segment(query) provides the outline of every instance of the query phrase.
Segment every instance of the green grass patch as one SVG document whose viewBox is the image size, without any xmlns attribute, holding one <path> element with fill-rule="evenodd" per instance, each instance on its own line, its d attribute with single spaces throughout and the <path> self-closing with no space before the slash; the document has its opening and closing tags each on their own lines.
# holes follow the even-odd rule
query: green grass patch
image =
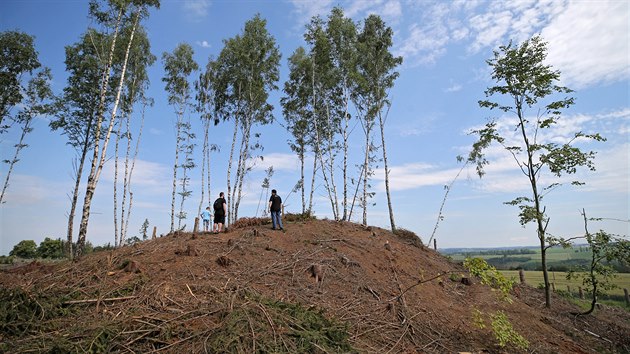
<svg viewBox="0 0 630 354">
<path fill-rule="evenodd" d="M 221 326 L 208 337 L 206 344 L 210 352 L 228 352 L 232 353 L 241 352 L 304 353 L 315 352 L 356 352 L 349 343 L 348 325 L 336 321 L 327 317 L 323 311 L 285 302 L 259 299 L 252 299 L 241 306 L 224 314 Z"/>
<path fill-rule="evenodd" d="M 556 290 L 567 291 L 570 289 L 571 294 L 577 294 L 579 286 L 584 289 L 580 279 L 573 279 L 569 280 L 566 278 L 567 272 L 561 272 L 549 271 L 548 273 L 550 283 L 554 283 Z M 621 297 L 623 301 L 624 288 L 630 290 L 630 273 L 616 273 L 613 281 L 617 288 L 606 291 L 606 295 L 617 297 Z M 540 284 L 544 284 L 543 271 L 524 271 L 526 284 L 536 287 Z M 512 278 L 518 281 L 519 279 L 519 271 L 515 270 L 500 270 L 501 273 L 508 278 Z M 584 293 L 585 297 L 589 297 L 587 293 Z"/>
</svg>

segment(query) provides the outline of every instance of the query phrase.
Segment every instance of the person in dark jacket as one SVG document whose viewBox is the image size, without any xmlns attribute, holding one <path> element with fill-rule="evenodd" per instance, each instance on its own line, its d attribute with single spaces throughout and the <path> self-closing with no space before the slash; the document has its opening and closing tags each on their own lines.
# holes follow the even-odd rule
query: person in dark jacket
<svg viewBox="0 0 630 354">
<path fill-rule="evenodd" d="M 214 218 L 213 231 L 215 234 L 223 231 L 223 226 L 225 222 L 225 217 L 227 208 L 226 203 L 223 192 L 219 193 L 219 198 L 216 199 L 213 205 L 214 211 Z"/>
<path fill-rule="evenodd" d="M 273 188 L 271 196 L 269 200 L 269 208 L 271 215 L 272 223 L 272 227 L 275 231 L 277 229 L 284 230 L 283 227 L 281 217 L 282 205 L 282 201 L 281 197 L 277 195 L 277 191 Z"/>
</svg>

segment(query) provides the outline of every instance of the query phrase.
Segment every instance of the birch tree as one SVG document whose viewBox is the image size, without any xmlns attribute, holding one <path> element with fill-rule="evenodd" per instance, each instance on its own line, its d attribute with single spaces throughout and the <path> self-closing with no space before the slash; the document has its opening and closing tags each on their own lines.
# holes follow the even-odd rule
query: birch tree
<svg viewBox="0 0 630 354">
<path fill-rule="evenodd" d="M 242 34 L 224 41 L 224 47 L 221 51 L 214 65 L 215 77 L 213 84 L 215 95 L 215 111 L 222 120 L 232 120 L 234 125 L 227 172 L 227 202 L 228 206 L 227 225 L 238 218 L 238 208 L 242 194 L 242 187 L 245 177 L 252 168 L 250 159 L 252 150 L 261 147 L 252 142 L 251 138 L 258 136 L 252 130 L 256 124 L 269 124 L 273 119 L 272 111 L 273 107 L 268 101 L 269 92 L 277 89 L 276 83 L 279 79 L 279 69 L 280 53 L 274 38 L 270 35 L 266 28 L 266 21 L 257 14 L 252 20 L 247 21 Z M 235 170 L 235 180 L 231 181 L 235 158 L 238 159 Z M 237 138 L 240 131 L 240 141 L 238 152 L 236 150 Z"/>
<path fill-rule="evenodd" d="M 503 115 L 486 123 L 483 128 L 474 130 L 472 134 L 477 135 L 479 140 L 474 143 L 468 160 L 475 163 L 479 177 L 485 175 L 484 167 L 489 163 L 484 154 L 484 150 L 494 143 L 500 144 L 512 157 L 516 165 L 526 178 L 531 194 L 518 197 L 506 204 L 517 206 L 520 210 L 519 219 L 521 226 L 534 222 L 541 252 L 541 259 L 545 288 L 545 307 L 551 307 L 550 288 L 547 266 L 547 249 L 553 245 L 563 243 L 562 239 L 546 234 L 551 217 L 547 214 L 543 199 L 549 192 L 559 186 L 561 182 L 544 183 L 543 175 L 559 178 L 564 175 L 574 174 L 580 168 L 584 167 L 590 170 L 595 170 L 593 162 L 595 152 L 585 152 L 575 145 L 579 141 L 600 141 L 605 140 L 598 134 L 572 133 L 560 143 L 557 136 L 546 133 L 560 122 L 563 110 L 568 108 L 574 104 L 574 98 L 569 95 L 574 91 L 568 88 L 558 85 L 561 73 L 544 63 L 547 52 L 546 44 L 541 37 L 536 36 L 518 45 L 511 42 L 494 51 L 494 57 L 486 61 L 492 71 L 492 78 L 496 85 L 488 87 L 485 92 L 486 99 L 478 101 L 480 107 L 501 111 Z M 583 184 L 579 181 L 572 181 L 573 186 Z"/>
<path fill-rule="evenodd" d="M 69 258 L 73 257 L 74 220 L 80 191 L 80 185 L 87 157 L 94 145 L 95 133 L 94 126 L 96 122 L 100 96 L 99 86 L 104 64 L 100 59 L 100 54 L 109 42 L 109 36 L 90 28 L 78 42 L 65 48 L 66 57 L 65 62 L 66 70 L 69 74 L 66 86 L 60 99 L 60 108 L 57 117 L 49 123 L 52 130 L 60 130 L 62 134 L 66 136 L 67 142 L 75 151 L 76 156 L 73 160 L 74 184 L 70 197 L 66 238 L 66 253 Z M 104 106 L 109 106 L 113 98 L 111 94 L 112 90 L 108 90 L 109 94 L 105 98 Z"/>
<path fill-rule="evenodd" d="M 38 116 L 52 113 L 54 107 L 52 103 L 53 95 L 49 84 L 52 79 L 51 71 L 47 68 L 42 68 L 38 58 L 38 54 L 34 48 L 33 37 L 25 33 L 14 31 L 0 32 L 0 136 L 11 129 L 17 137 L 12 157 L 2 156 L 3 162 L 9 165 L 0 196 L 0 204 L 6 202 L 5 194 L 10 184 L 10 178 L 14 167 L 19 161 L 20 152 L 27 147 L 26 140 L 27 135 L 33 131 L 33 119 Z"/>
<path fill-rule="evenodd" d="M 309 107 L 311 92 L 310 88 L 311 61 L 303 47 L 298 47 L 288 59 L 289 73 L 289 77 L 284 86 L 284 90 L 285 96 L 281 98 L 281 104 L 283 108 L 283 114 L 286 124 L 286 128 L 292 136 L 292 140 L 289 140 L 289 146 L 297 155 L 300 162 L 301 199 L 302 209 L 302 213 L 311 212 L 317 159 L 314 159 L 314 164 L 310 191 L 309 206 L 307 210 L 306 206 L 305 191 L 305 159 L 308 146 L 313 146 L 312 140 L 311 127 L 312 115 Z"/>
<path fill-rule="evenodd" d="M 125 85 L 125 90 L 121 99 L 121 114 L 118 120 L 118 129 L 116 134 L 114 158 L 114 180 L 113 187 L 115 246 L 124 246 L 133 203 L 132 183 L 132 177 L 139 148 L 144 124 L 144 109 L 150 101 L 145 96 L 145 91 L 149 84 L 147 71 L 147 67 L 153 64 L 157 58 L 150 51 L 150 46 L 148 38 L 144 30 L 140 28 L 137 32 L 135 44 L 132 49 L 131 58 L 129 62 L 127 79 Z M 119 146 L 122 140 L 125 144 L 125 149 L 123 163 L 122 188 L 122 199 L 120 203 L 120 217 L 118 217 L 117 209 L 119 204 L 117 191 L 119 166 Z M 135 141 L 135 148 L 132 143 L 132 129 L 131 124 L 134 108 L 137 104 L 141 106 L 140 122 Z M 120 219 L 120 227 L 117 226 Z"/>
<path fill-rule="evenodd" d="M 191 129 L 190 119 L 186 112 L 191 104 L 191 84 L 188 79 L 192 73 L 198 70 L 198 64 L 193 60 L 193 48 L 188 43 L 181 43 L 175 49 L 172 54 L 164 52 L 162 57 L 166 74 L 162 80 L 166 83 L 169 104 L 173 106 L 176 116 L 176 143 L 173 170 L 171 216 L 171 232 L 175 231 L 175 217 L 179 218 L 178 229 L 181 228 L 181 221 L 187 217 L 183 209 L 185 199 L 190 196 L 190 192 L 187 188 L 189 181 L 188 170 L 195 166 L 191 156 L 194 145 L 191 141 L 195 136 Z M 183 175 L 180 179 L 181 183 L 181 191 L 177 192 L 178 169 L 182 169 Z M 176 193 L 180 194 L 180 210 L 178 214 L 175 213 Z M 180 153 L 184 153 L 184 160 L 180 162 Z"/>
<path fill-rule="evenodd" d="M 381 130 L 382 146 L 384 153 L 386 189 L 391 227 L 395 232 L 395 226 L 389 187 L 388 173 L 386 157 L 384 146 L 384 108 L 389 104 L 388 93 L 399 74 L 395 71 L 396 67 L 402 63 L 402 58 L 393 56 L 390 50 L 392 44 L 393 30 L 385 24 L 378 15 L 370 15 L 364 22 L 362 30 L 357 39 L 357 64 L 356 87 L 354 98 L 365 135 L 365 141 L 363 169 L 363 191 L 361 200 L 363 211 L 363 225 L 367 226 L 367 207 L 369 180 L 373 173 L 372 164 L 375 147 L 372 140 L 373 130 L 377 119 Z"/>
<path fill-rule="evenodd" d="M 23 79 L 25 75 L 30 75 L 37 69 L 41 67 L 34 45 L 34 38 L 26 33 L 15 31 L 0 32 L 0 134 L 4 133 L 11 127 L 7 122 L 11 110 L 20 103 L 21 103 L 24 97 L 24 84 Z"/>
<path fill-rule="evenodd" d="M 53 112 L 54 106 L 52 103 L 53 94 L 50 88 L 50 81 L 53 79 L 49 68 L 44 68 L 29 80 L 24 93 L 25 97 L 22 101 L 23 105 L 13 119 L 14 123 L 19 129 L 19 136 L 18 141 L 14 145 L 15 150 L 12 158 L 3 160 L 3 162 L 8 163 L 9 165 L 0 196 L 0 204 L 5 203 L 5 194 L 8 187 L 12 171 L 14 167 L 19 160 L 21 150 L 29 146 L 25 140 L 27 135 L 33 131 L 33 119 L 38 116 L 45 115 Z"/>
<path fill-rule="evenodd" d="M 103 70 L 100 88 L 100 99 L 95 127 L 94 152 L 87 182 L 82 214 L 77 243 L 76 256 L 81 256 L 85 245 L 90 214 L 91 203 L 104 165 L 107 158 L 107 150 L 117 114 L 125 80 L 126 69 L 135 33 L 140 23 L 141 19 L 147 16 L 149 7 L 159 8 L 159 0 L 118 1 L 111 0 L 105 5 L 109 6 L 105 10 L 101 10 L 101 4 L 95 1 L 90 2 L 90 14 L 101 24 L 106 28 L 112 30 L 111 46 L 107 53 L 107 60 Z M 125 50 L 116 88 L 116 93 L 105 129 L 100 129 L 105 120 L 105 101 L 108 94 L 110 76 L 119 32 L 123 24 L 131 28 L 127 43 L 123 43 Z M 103 141 L 101 145 L 101 134 Z"/>
<path fill-rule="evenodd" d="M 202 156 L 201 171 L 201 192 L 197 215 L 201 214 L 204 204 L 209 207 L 212 203 L 211 182 L 211 153 L 219 150 L 218 145 L 210 143 L 209 134 L 212 123 L 218 124 L 217 118 L 214 114 L 214 105 L 215 97 L 212 84 L 214 76 L 213 70 L 214 64 L 214 60 L 210 57 L 206 66 L 206 71 L 201 73 L 198 80 L 195 81 L 196 95 L 196 110 L 200 115 L 202 123 L 204 136 L 203 139 Z M 205 199 L 206 195 L 206 187 L 207 189 L 207 199 Z"/>
<path fill-rule="evenodd" d="M 349 182 L 348 167 L 349 138 L 353 129 L 350 111 L 351 94 L 353 87 L 353 77 L 356 71 L 357 55 L 357 31 L 356 24 L 349 18 L 345 17 L 342 9 L 336 6 L 331 12 L 328 18 L 326 29 L 327 37 L 330 43 L 330 55 L 331 59 L 337 86 L 337 93 L 340 107 L 339 110 L 341 114 L 339 127 L 339 133 L 341 137 L 341 147 L 343 155 L 342 160 L 342 176 L 343 192 L 342 205 L 343 213 L 341 217 L 342 220 L 349 220 L 348 186 Z"/>
</svg>

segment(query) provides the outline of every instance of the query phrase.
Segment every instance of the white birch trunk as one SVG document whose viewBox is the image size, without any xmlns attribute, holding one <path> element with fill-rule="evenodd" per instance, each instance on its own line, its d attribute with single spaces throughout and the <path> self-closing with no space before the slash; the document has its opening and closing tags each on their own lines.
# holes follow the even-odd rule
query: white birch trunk
<svg viewBox="0 0 630 354">
<path fill-rule="evenodd" d="M 114 154 L 114 170 L 113 193 L 113 211 L 114 233 L 115 240 L 114 245 L 116 247 L 120 247 L 120 235 L 118 227 L 118 202 L 117 198 L 118 194 L 117 188 L 118 184 L 118 155 L 119 151 L 120 136 L 122 132 L 122 119 L 121 117 L 116 134 Z"/>
<path fill-rule="evenodd" d="M 389 177 L 388 162 L 387 158 L 385 141 L 384 132 L 384 126 L 385 122 L 383 119 L 382 115 L 379 110 L 379 121 L 381 137 L 381 141 L 383 152 L 383 157 L 385 177 L 385 183 L 388 207 L 390 219 L 390 223 L 392 232 L 396 232 L 396 229 L 393 211 L 389 183 Z M 389 113 L 389 106 L 388 111 Z"/>
</svg>

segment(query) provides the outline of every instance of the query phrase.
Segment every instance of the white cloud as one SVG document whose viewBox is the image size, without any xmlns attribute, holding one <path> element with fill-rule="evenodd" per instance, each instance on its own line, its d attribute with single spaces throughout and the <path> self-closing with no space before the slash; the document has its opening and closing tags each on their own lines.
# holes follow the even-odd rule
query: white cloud
<svg viewBox="0 0 630 354">
<path fill-rule="evenodd" d="M 154 188 L 168 190 L 170 186 L 169 182 L 172 182 L 172 168 L 159 163 L 141 160 L 136 160 L 132 176 L 132 188 Z M 101 178 L 104 182 L 112 183 L 114 178 L 114 163 L 112 159 L 104 166 Z M 124 176 L 124 161 L 120 159 L 118 166 L 118 177 L 119 183 L 122 183 L 122 179 Z"/>
<path fill-rule="evenodd" d="M 325 17 L 331 9 L 332 5 L 332 0 L 305 1 L 303 0 L 290 0 L 290 3 L 292 3 L 295 9 L 294 12 L 295 17 L 298 26 L 302 26 L 308 23 L 312 17 L 320 15 L 320 16 Z"/>
<path fill-rule="evenodd" d="M 390 167 L 390 187 L 392 191 L 399 191 L 419 188 L 427 186 L 446 185 L 457 175 L 458 169 L 439 170 L 435 166 L 423 163 L 411 163 L 398 166 L 394 166 Z M 381 173 L 374 175 L 374 180 L 383 180 L 385 176 Z M 382 182 L 380 187 L 376 187 L 384 190 L 383 183 Z"/>
<path fill-rule="evenodd" d="M 210 48 L 211 46 L 208 41 L 204 40 L 202 41 L 197 41 L 196 43 L 197 45 L 202 47 L 203 48 Z"/>
<path fill-rule="evenodd" d="M 539 181 L 541 185 L 548 185 L 555 182 L 567 184 L 574 180 L 587 181 L 587 191 L 592 187 L 601 191 L 612 191 L 628 194 L 628 187 L 629 171 L 628 167 L 630 146 L 627 142 L 627 134 L 625 140 L 609 139 L 610 144 L 593 142 L 589 139 L 583 139 L 573 144 L 579 146 L 584 152 L 591 151 L 597 152 L 594 162 L 597 169 L 595 173 L 585 168 L 579 168 L 576 175 L 565 175 L 560 178 L 555 177 L 548 172 L 543 172 Z M 538 143 L 553 142 L 560 144 L 566 143 L 573 139 L 575 132 L 583 132 L 587 134 L 599 133 L 605 136 L 609 134 L 619 135 L 619 126 L 628 126 L 630 122 L 630 109 L 626 108 L 615 111 L 592 115 L 582 114 L 568 115 L 561 118 L 557 124 L 537 134 Z M 484 169 L 486 173 L 480 183 L 478 188 L 486 192 L 514 192 L 527 190 L 527 183 L 523 182 L 526 177 L 519 169 L 514 157 L 501 146 L 494 144 L 483 152 L 490 163 Z M 504 138 L 506 146 L 522 146 L 522 141 L 519 132 L 514 129 L 516 125 L 516 117 L 504 117 L 497 121 L 496 127 L 498 134 Z M 525 159 L 524 156 L 516 155 L 520 159 Z"/>
<path fill-rule="evenodd" d="M 277 153 L 273 153 L 271 154 L 265 155 L 262 161 L 257 161 L 255 168 L 257 170 L 265 170 L 272 166 L 273 166 L 274 171 L 284 170 L 289 171 L 299 171 L 299 160 L 296 154 Z"/>
<path fill-rule="evenodd" d="M 574 88 L 581 88 L 600 83 L 608 83 L 630 79 L 629 47 L 630 43 L 629 18 L 630 9 L 628 3 L 624 1 L 575 1 L 569 3 L 566 9 L 552 20 L 542 31 L 542 37 L 549 42 L 547 61 L 557 69 L 561 71 L 561 76 L 568 86 Z"/>
<path fill-rule="evenodd" d="M 464 87 L 460 84 L 458 83 L 454 83 L 443 91 L 448 92 L 455 92 L 459 91 Z"/>
<path fill-rule="evenodd" d="M 210 0 L 186 0 L 183 4 L 183 8 L 187 15 L 192 20 L 198 21 L 206 17 L 208 13 L 208 11 L 210 4 Z"/>
</svg>

